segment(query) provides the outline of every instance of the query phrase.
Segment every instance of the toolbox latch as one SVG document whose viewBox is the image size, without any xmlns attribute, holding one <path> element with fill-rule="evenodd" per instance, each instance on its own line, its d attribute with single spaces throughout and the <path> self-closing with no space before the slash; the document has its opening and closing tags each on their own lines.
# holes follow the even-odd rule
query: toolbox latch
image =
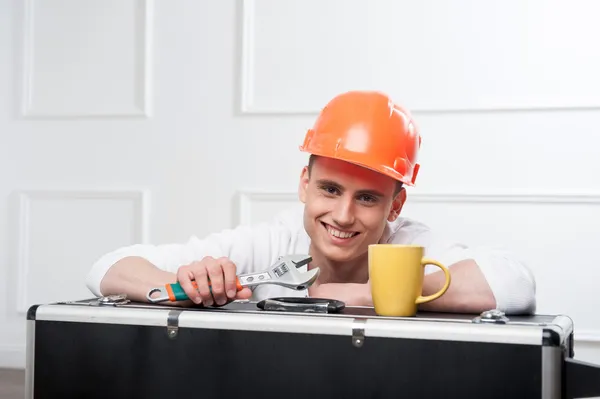
<svg viewBox="0 0 600 399">
<path fill-rule="evenodd" d="M 353 323 L 352 336 L 352 342 L 353 346 L 359 348 L 363 346 L 365 339 L 365 327 L 367 320 L 365 319 L 354 319 Z"/>
<path fill-rule="evenodd" d="M 89 303 L 94 306 L 117 306 L 127 304 L 131 302 L 128 298 L 126 294 L 114 294 L 112 295 L 102 296 L 95 300 Z"/>
<path fill-rule="evenodd" d="M 172 310 L 168 313 L 167 322 L 167 334 L 170 339 L 174 339 L 177 337 L 178 333 L 178 320 L 180 313 L 181 315 L 182 310 Z"/>
<path fill-rule="evenodd" d="M 490 310 L 482 312 L 480 316 L 476 317 L 471 321 L 474 323 L 485 323 L 502 324 L 506 324 L 510 319 L 506 317 L 504 312 L 497 309 L 492 309 L 494 310 Z"/>
</svg>

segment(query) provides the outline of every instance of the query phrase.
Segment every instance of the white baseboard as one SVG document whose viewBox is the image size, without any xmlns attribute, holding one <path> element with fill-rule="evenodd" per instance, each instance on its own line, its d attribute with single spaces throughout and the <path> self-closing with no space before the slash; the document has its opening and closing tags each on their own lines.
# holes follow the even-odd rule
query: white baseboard
<svg viewBox="0 0 600 399">
<path fill-rule="evenodd" d="M 0 345 L 0 368 L 4 368 L 25 369 L 26 347 L 21 345 Z"/>
</svg>

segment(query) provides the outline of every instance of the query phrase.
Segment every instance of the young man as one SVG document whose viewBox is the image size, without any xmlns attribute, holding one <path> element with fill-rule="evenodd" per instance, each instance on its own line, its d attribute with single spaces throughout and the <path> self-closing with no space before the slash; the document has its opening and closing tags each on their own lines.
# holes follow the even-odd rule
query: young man
<svg viewBox="0 0 600 399">
<path fill-rule="evenodd" d="M 193 237 L 186 243 L 158 245 L 135 245 L 118 249 L 101 257 L 92 267 L 86 284 L 95 295 L 126 293 L 132 300 L 143 301 L 150 288 L 178 281 L 194 303 L 206 306 L 222 305 L 234 299 L 260 299 L 278 296 L 306 296 L 339 299 L 350 305 L 372 305 L 368 279 L 368 245 L 375 243 L 413 244 L 425 247 L 426 256 L 437 260 L 449 267 L 452 277 L 450 288 L 441 298 L 420 306 L 422 310 L 477 313 L 496 308 L 510 314 L 535 312 L 535 280 L 527 268 L 509 252 L 486 249 L 470 248 L 462 244 L 443 240 L 423 224 L 400 216 L 407 194 L 404 186 L 414 184 L 419 168 L 417 157 L 421 139 L 416 125 L 408 112 L 385 95 L 377 92 L 356 91 L 342 94 L 332 99 L 322 111 L 313 128 L 308 131 L 301 150 L 311 154 L 308 165 L 302 171 L 299 183 L 299 198 L 305 204 L 303 212 L 285 212 L 276 216 L 272 222 L 226 230 L 200 239 Z M 251 291 L 247 288 L 235 293 L 235 274 L 261 270 L 274 263 L 278 256 L 308 252 L 314 260 L 306 267 L 320 266 L 319 280 L 304 293 L 274 285 L 262 285 Z M 432 265 L 425 270 L 423 294 L 428 295 L 439 290 L 444 282 L 444 274 Z M 207 285 L 210 278 L 212 295 Z M 194 279 L 199 289 L 192 287 Z"/>
</svg>

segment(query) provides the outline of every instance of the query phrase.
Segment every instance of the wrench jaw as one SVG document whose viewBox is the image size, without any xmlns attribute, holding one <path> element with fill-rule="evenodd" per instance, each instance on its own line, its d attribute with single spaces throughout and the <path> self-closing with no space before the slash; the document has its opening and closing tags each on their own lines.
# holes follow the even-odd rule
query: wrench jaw
<svg viewBox="0 0 600 399">
<path fill-rule="evenodd" d="M 279 279 L 272 281 L 272 283 L 288 288 L 300 291 L 304 290 L 311 286 L 317 279 L 320 273 L 320 268 L 317 267 L 306 272 L 300 272 L 295 270 L 291 273 L 287 273 Z"/>
<path fill-rule="evenodd" d="M 319 267 L 315 267 L 315 268 L 303 274 L 307 275 L 308 280 L 304 283 L 303 283 L 294 288 L 299 291 L 304 290 L 313 285 L 313 284 L 317 279 L 318 278 L 320 273 L 320 269 Z"/>
<path fill-rule="evenodd" d="M 282 256 L 278 258 L 278 262 L 270 268 L 269 272 L 273 278 L 270 283 L 300 291 L 305 289 L 312 285 L 316 280 L 321 270 L 317 267 L 306 272 L 301 272 L 296 269 L 309 264 L 312 259 L 309 255 L 297 254 L 292 254 L 290 255 Z"/>
<path fill-rule="evenodd" d="M 312 261 L 312 257 L 308 255 L 298 254 L 294 254 L 290 255 L 280 256 L 278 259 L 279 262 L 283 262 L 290 265 L 294 265 L 297 268 L 301 267 L 305 265 L 306 265 Z"/>
</svg>

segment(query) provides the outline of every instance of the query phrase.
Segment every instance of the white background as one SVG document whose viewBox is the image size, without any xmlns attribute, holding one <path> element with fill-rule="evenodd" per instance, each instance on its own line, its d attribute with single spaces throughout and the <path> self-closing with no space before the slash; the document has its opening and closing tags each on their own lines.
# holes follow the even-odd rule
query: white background
<svg viewBox="0 0 600 399">
<path fill-rule="evenodd" d="M 140 242 L 165 243 L 267 218 L 277 209 L 297 205 L 295 193 L 298 175 L 307 158 L 297 149 L 319 110 L 332 96 L 351 89 L 381 89 L 412 110 L 424 134 L 418 186 L 410 189 L 405 213 L 470 243 L 509 246 L 525 259 L 537 277 L 539 313 L 567 313 L 576 325 L 576 358 L 600 363 L 599 264 L 596 245 L 600 244 L 600 92 L 599 1 L 482 1 L 318 0 L 293 1 L 105 0 L 0 0 L 0 367 L 24 367 L 25 313 L 30 304 L 90 297 L 83 280 L 95 258 L 119 246 Z"/>
</svg>

